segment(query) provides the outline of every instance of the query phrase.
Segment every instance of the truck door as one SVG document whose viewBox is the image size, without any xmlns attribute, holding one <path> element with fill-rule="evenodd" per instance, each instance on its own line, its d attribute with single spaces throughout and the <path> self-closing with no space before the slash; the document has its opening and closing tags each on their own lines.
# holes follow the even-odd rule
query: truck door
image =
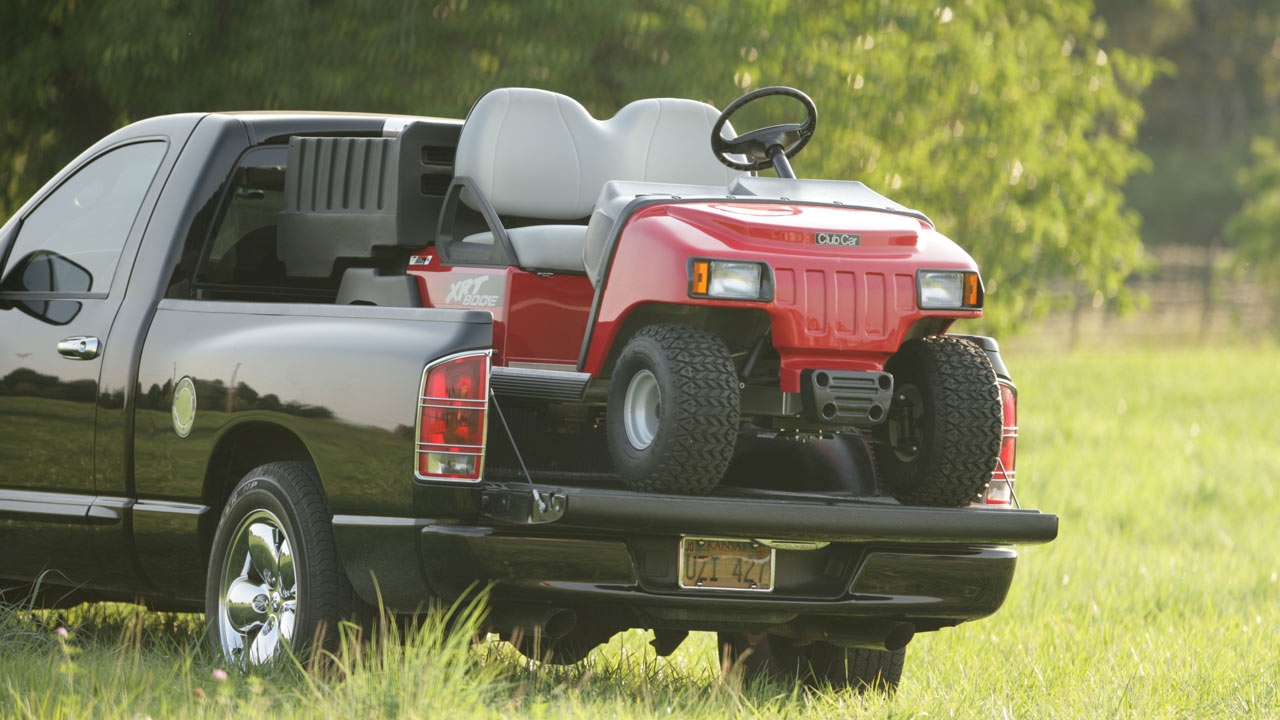
<svg viewBox="0 0 1280 720">
<path fill-rule="evenodd" d="M 109 331 L 127 285 L 129 262 L 119 262 L 127 243 L 142 234 L 139 210 L 169 146 L 162 138 L 124 140 L 90 156 L 0 229 L 0 442 L 0 578 L 31 580 L 47 569 L 64 575 L 45 578 L 51 584 L 79 583 L 91 578 L 97 559 L 92 541 L 95 496 L 94 437 L 96 407 L 111 398 L 99 398 L 99 376 L 103 354 L 114 352 L 134 353 L 133 347 L 111 348 Z"/>
</svg>

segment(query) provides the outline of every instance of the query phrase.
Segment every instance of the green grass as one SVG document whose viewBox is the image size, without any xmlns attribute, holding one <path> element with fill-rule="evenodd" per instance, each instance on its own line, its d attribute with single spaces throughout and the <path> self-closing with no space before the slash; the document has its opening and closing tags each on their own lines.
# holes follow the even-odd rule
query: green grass
<svg viewBox="0 0 1280 720">
<path fill-rule="evenodd" d="M 712 635 L 696 634 L 670 659 L 655 658 L 643 632 L 623 633 L 578 668 L 546 669 L 530 665 L 495 640 L 473 647 L 429 629 L 402 647 L 374 649 L 344 658 L 346 671 L 320 680 L 292 668 L 216 681 L 210 673 L 220 665 L 202 645 L 197 617 L 146 613 L 121 605 L 86 606 L 64 613 L 0 612 L 0 716 L 38 718 L 251 716 L 373 720 L 386 717 L 995 717 L 1161 718 L 1280 717 L 1280 416 L 1273 408 L 1280 395 L 1280 349 L 1239 349 L 1010 357 L 1023 400 L 1018 489 L 1024 503 L 1060 514 L 1062 536 L 1052 544 L 1026 548 L 1007 605 L 992 618 L 919 637 L 910 645 L 902 688 L 893 698 L 725 682 L 715 662 Z M 53 632 L 60 623 L 73 628 L 67 640 Z"/>
</svg>

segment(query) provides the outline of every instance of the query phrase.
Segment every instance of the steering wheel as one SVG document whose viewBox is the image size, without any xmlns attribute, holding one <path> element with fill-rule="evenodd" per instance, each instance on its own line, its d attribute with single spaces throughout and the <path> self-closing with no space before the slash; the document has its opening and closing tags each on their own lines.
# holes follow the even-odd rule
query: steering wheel
<svg viewBox="0 0 1280 720">
<path fill-rule="evenodd" d="M 755 171 L 774 166 L 780 177 L 795 177 L 787 158 L 794 157 L 807 143 L 814 133 L 817 114 L 816 107 L 811 98 L 801 91 L 786 86 L 772 86 L 751 91 L 732 102 L 719 116 L 711 131 L 711 143 L 713 152 L 718 160 L 730 168 L 745 171 Z M 756 100 L 775 95 L 791 97 L 803 105 L 807 115 L 803 123 L 775 125 L 751 131 L 730 139 L 722 138 L 721 131 L 731 116 L 744 106 Z M 739 162 L 729 158 L 730 154 L 746 155 L 750 162 Z"/>
</svg>

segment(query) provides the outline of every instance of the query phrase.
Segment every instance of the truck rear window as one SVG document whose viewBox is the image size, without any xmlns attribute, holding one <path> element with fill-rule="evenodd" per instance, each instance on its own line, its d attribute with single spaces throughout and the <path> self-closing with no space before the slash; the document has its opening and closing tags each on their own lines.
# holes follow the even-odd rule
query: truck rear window
<svg viewBox="0 0 1280 720">
<path fill-rule="evenodd" d="M 277 254 L 278 214 L 282 207 L 288 152 L 286 147 L 274 146 L 252 149 L 243 156 L 234 173 L 215 222 L 196 266 L 193 287 L 195 297 L 202 299 L 276 301 L 281 302 L 332 302 L 336 294 L 336 278 L 302 277 L 290 274 Z"/>
</svg>

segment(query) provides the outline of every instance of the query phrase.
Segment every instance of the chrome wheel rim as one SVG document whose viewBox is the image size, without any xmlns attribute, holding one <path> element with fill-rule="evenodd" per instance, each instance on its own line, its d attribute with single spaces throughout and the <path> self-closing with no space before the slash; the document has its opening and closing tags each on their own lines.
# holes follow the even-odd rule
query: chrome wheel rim
<svg viewBox="0 0 1280 720">
<path fill-rule="evenodd" d="M 231 662 L 243 665 L 261 665 L 272 661 L 293 638 L 299 606 L 297 594 L 297 571 L 290 541 L 279 518 L 269 511 L 258 509 L 241 520 L 225 557 L 219 592 L 219 636 L 224 656 Z"/>
<path fill-rule="evenodd" d="M 642 369 L 633 376 L 629 382 L 624 400 L 624 411 L 623 415 L 625 430 L 629 443 L 638 450 L 643 450 L 651 445 L 657 433 L 660 408 L 660 389 L 655 375 L 649 369 Z"/>
</svg>

